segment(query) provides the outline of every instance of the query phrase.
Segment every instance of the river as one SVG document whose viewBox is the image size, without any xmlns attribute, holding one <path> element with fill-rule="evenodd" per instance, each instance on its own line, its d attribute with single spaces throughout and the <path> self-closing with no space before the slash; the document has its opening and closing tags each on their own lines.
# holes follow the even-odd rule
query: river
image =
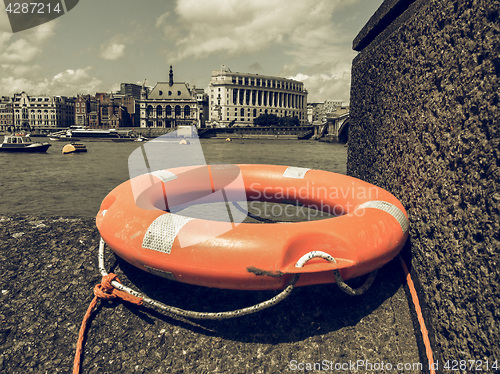
<svg viewBox="0 0 500 374">
<path fill-rule="evenodd" d="M 1 172 L 0 185 L 0 214 L 23 214 L 94 217 L 98 211 L 102 200 L 115 186 L 129 179 L 128 160 L 132 153 L 139 148 L 141 143 L 133 142 L 118 143 L 104 141 L 84 142 L 89 152 L 85 153 L 63 155 L 61 151 L 66 142 L 53 142 L 46 154 L 0 153 L 0 168 Z M 347 149 L 343 144 L 301 140 L 277 140 L 235 139 L 229 143 L 223 139 L 202 139 L 200 143 L 193 142 L 185 149 L 193 149 L 200 146 L 207 164 L 229 163 L 240 164 L 268 164 L 285 165 L 325 170 L 345 174 L 346 168 Z"/>
</svg>

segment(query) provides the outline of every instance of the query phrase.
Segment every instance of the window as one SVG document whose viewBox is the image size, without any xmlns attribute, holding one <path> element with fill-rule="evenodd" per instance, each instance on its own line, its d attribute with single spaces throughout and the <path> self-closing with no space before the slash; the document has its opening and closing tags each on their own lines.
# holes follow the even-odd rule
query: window
<svg viewBox="0 0 500 374">
<path fill-rule="evenodd" d="M 187 104 L 184 108 L 184 115 L 185 117 L 189 117 L 190 115 L 190 108 Z"/>
</svg>

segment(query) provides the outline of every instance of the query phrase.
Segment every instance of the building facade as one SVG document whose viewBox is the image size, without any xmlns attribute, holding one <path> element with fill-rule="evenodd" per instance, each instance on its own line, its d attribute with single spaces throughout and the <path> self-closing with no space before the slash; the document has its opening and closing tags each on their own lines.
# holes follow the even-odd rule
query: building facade
<svg viewBox="0 0 500 374">
<path fill-rule="evenodd" d="M 75 125 L 82 126 L 86 126 L 84 127 L 95 125 L 95 122 L 99 123 L 98 108 L 98 103 L 95 97 L 90 95 L 78 95 L 75 99 Z"/>
<path fill-rule="evenodd" d="M 2 96 L 0 99 L 0 131 L 3 132 L 12 131 L 14 127 L 13 104 L 11 97 Z"/>
<path fill-rule="evenodd" d="M 120 88 L 119 94 L 120 94 L 124 96 L 130 96 L 136 99 L 140 99 L 141 90 L 142 86 L 140 85 L 129 83 L 121 83 Z"/>
<path fill-rule="evenodd" d="M 301 125 L 307 125 L 307 93 L 302 82 L 284 78 L 254 74 L 232 72 L 228 70 L 218 70 L 212 72 L 211 80 L 209 84 L 210 108 L 210 122 L 219 126 L 228 126 L 233 125 L 244 126 L 253 124 L 254 119 L 263 114 L 273 114 L 279 117 L 295 117 L 299 119 Z"/>
<path fill-rule="evenodd" d="M 170 66 L 169 78 L 169 82 L 158 82 L 151 91 L 147 90 L 145 86 L 142 86 L 140 104 L 140 127 L 159 128 L 174 128 L 180 125 L 193 125 L 199 128 L 205 126 L 205 114 L 208 101 L 204 97 L 196 88 L 190 89 L 188 84 L 183 82 L 174 82 L 172 66 Z"/>
<path fill-rule="evenodd" d="M 74 124 L 75 116 L 75 107 L 74 98 L 70 98 L 62 96 L 29 96 L 25 91 L 19 94 L 15 94 L 13 99 L 14 125 L 16 130 L 25 130 L 29 131 L 36 130 L 52 130 L 56 128 L 61 128 L 68 127 Z"/>
<path fill-rule="evenodd" d="M 322 103 L 307 103 L 307 112 L 308 122 L 311 123 L 324 122 L 327 117 L 335 116 L 338 111 L 341 110 L 348 109 L 349 105 L 348 103 L 345 103 L 341 100 L 327 100 Z"/>
</svg>

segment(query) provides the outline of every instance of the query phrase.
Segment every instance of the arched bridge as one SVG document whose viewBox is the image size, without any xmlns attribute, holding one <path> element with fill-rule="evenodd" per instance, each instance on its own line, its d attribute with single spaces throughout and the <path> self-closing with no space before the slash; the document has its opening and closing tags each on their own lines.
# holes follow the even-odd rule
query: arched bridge
<svg viewBox="0 0 500 374">
<path fill-rule="evenodd" d="M 335 116 L 327 117 L 320 123 L 314 125 L 315 129 L 314 136 L 315 139 L 320 139 L 328 141 L 336 141 L 344 143 L 348 142 L 349 122 L 349 111 L 340 115 Z"/>
</svg>

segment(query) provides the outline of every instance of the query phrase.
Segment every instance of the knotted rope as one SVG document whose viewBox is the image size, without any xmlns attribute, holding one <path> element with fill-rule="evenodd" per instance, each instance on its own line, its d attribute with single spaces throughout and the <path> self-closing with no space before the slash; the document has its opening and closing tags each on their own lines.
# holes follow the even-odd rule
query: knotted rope
<svg viewBox="0 0 500 374">
<path fill-rule="evenodd" d="M 214 320 L 219 320 L 237 317 L 257 312 L 270 307 L 280 302 L 289 296 L 293 289 L 300 275 L 301 274 L 293 274 L 290 279 L 287 287 L 278 294 L 270 299 L 249 307 L 230 311 L 218 312 L 201 312 L 185 310 L 164 304 L 134 290 L 120 283 L 116 275 L 113 272 L 108 274 L 104 264 L 104 254 L 105 242 L 101 237 L 98 256 L 99 267 L 102 277 L 102 281 L 94 287 L 94 297 L 84 317 L 80 330 L 75 357 L 73 374 L 79 374 L 80 370 L 81 355 L 83 350 L 83 342 L 89 318 L 95 307 L 98 299 L 103 299 L 107 300 L 117 298 L 139 305 L 144 303 L 161 311 L 182 317 L 195 319 Z M 350 288 L 344 281 L 341 276 L 339 271 L 335 268 L 334 275 L 337 283 L 342 291 L 354 296 L 363 294 L 372 284 L 377 271 L 372 272 L 362 286 L 356 289 Z M 318 257 L 323 258 L 336 265 L 337 261 L 330 255 L 321 251 L 311 251 L 300 258 L 295 265 L 298 268 L 302 268 L 310 259 Z"/>
<path fill-rule="evenodd" d="M 100 284 L 95 285 L 94 290 L 94 297 L 89 306 L 83 319 L 78 338 L 74 362 L 73 374 L 80 374 L 81 358 L 83 350 L 83 345 L 85 334 L 90 317 L 96 306 L 99 299 L 109 300 L 117 298 L 124 300 L 137 305 L 142 305 L 142 298 L 137 297 L 126 292 L 117 289 L 110 283 L 114 281 L 120 282 L 115 273 L 110 273 L 104 276 L 103 276 Z"/>
</svg>

